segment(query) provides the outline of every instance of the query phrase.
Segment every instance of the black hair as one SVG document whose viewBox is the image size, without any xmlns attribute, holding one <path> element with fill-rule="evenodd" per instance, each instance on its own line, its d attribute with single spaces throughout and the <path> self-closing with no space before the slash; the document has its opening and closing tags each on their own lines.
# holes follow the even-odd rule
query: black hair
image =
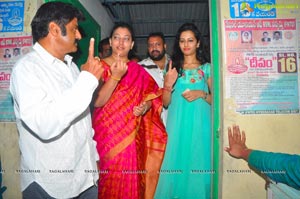
<svg viewBox="0 0 300 199">
<path fill-rule="evenodd" d="M 142 59 L 136 54 L 136 51 L 132 50 L 130 50 L 128 54 L 128 58 L 129 60 L 136 59 L 139 61 Z"/>
<path fill-rule="evenodd" d="M 70 4 L 61 2 L 49 2 L 42 5 L 41 5 L 34 17 L 31 23 L 32 34 L 34 43 L 39 40 L 47 36 L 49 32 L 49 27 L 48 27 L 50 22 L 55 22 L 60 28 L 62 32 L 62 35 L 66 35 L 66 30 L 65 26 L 76 17 L 78 21 L 84 20 L 84 16 L 81 11 L 74 7 Z"/>
<path fill-rule="evenodd" d="M 127 28 L 129 31 L 130 32 L 132 41 L 135 41 L 135 36 L 133 28 L 128 23 L 124 22 L 116 22 L 112 29 L 110 36 L 111 39 L 116 29 L 121 28 Z"/>
<path fill-rule="evenodd" d="M 108 37 L 103 39 L 99 42 L 98 49 L 98 51 L 102 53 L 103 53 L 103 46 L 105 45 L 109 45 L 109 38 Z"/>
<path fill-rule="evenodd" d="M 279 31 L 274 31 L 273 35 L 277 34 L 281 36 L 281 32 Z"/>
<path fill-rule="evenodd" d="M 165 38 L 163 33 L 161 32 L 153 32 L 149 34 L 147 38 L 147 43 L 149 40 L 149 38 L 154 37 L 160 37 L 162 40 L 164 44 L 165 42 Z"/>
<path fill-rule="evenodd" d="M 204 64 L 204 63 L 208 62 L 209 58 L 204 49 L 204 45 L 203 38 L 200 32 L 194 23 L 185 23 L 177 31 L 174 43 L 173 50 L 171 58 L 172 58 L 172 64 L 176 69 L 180 76 L 182 73 L 182 72 L 184 61 L 184 56 L 180 48 L 179 43 L 181 33 L 185 31 L 192 31 L 194 34 L 198 44 L 199 41 L 200 43 L 200 44 L 196 51 L 196 57 L 200 64 Z"/>
</svg>

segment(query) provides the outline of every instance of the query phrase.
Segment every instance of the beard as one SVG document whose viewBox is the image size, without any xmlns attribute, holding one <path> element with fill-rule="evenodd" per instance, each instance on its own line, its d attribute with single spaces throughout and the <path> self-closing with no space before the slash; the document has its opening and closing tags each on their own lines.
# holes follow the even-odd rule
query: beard
<svg viewBox="0 0 300 199">
<path fill-rule="evenodd" d="M 152 60 L 157 61 L 161 60 L 165 55 L 165 51 L 166 52 L 164 48 L 162 51 L 162 52 L 157 51 L 159 50 L 155 50 L 151 51 L 151 53 L 148 52 L 148 55 Z M 154 52 L 158 52 L 158 54 L 157 55 L 153 55 Z"/>
</svg>

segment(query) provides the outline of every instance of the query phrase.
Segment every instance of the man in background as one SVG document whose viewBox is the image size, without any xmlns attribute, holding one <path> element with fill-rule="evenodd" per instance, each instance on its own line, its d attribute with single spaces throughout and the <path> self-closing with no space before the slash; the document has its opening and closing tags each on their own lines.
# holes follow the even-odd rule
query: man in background
<svg viewBox="0 0 300 199">
<path fill-rule="evenodd" d="M 160 88 L 163 88 L 164 78 L 164 70 L 168 67 L 168 63 L 170 59 L 170 57 L 166 52 L 167 44 L 166 46 L 164 35 L 162 32 L 153 32 L 148 35 L 147 40 L 148 49 L 147 52 L 148 57 L 145 59 L 139 62 L 139 64 L 143 66 L 147 72 L 151 75 L 156 82 Z M 166 109 L 163 109 L 162 114 L 161 116 L 163 121 L 164 125 L 166 125 L 167 111 Z"/>
<path fill-rule="evenodd" d="M 101 40 L 99 43 L 98 47 L 99 57 L 102 59 L 107 57 L 111 55 L 111 49 L 109 41 L 109 38 L 104 38 L 106 39 Z"/>
</svg>

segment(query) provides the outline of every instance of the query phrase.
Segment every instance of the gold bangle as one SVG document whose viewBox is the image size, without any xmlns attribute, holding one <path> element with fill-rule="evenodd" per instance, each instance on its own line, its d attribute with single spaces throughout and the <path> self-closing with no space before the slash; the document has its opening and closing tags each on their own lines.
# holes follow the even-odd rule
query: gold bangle
<svg viewBox="0 0 300 199">
<path fill-rule="evenodd" d="M 111 75 L 110 78 L 114 80 L 119 81 L 122 79 L 120 78 L 118 78 Z"/>
</svg>

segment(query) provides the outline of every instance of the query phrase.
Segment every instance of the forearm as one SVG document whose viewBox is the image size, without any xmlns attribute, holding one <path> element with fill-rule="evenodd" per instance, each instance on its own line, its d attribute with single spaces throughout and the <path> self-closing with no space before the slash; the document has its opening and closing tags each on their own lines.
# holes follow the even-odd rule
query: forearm
<svg viewBox="0 0 300 199">
<path fill-rule="evenodd" d="M 202 99 L 208 103 L 211 104 L 211 99 L 212 99 L 211 95 L 207 92 L 206 92 L 203 90 L 194 90 L 198 93 L 196 94 L 199 99 Z"/>
<path fill-rule="evenodd" d="M 147 101 L 145 102 L 146 104 L 145 111 L 144 109 L 144 114 L 151 108 L 152 104 L 152 100 Z"/>
<path fill-rule="evenodd" d="M 212 95 L 208 93 L 207 93 L 206 97 L 202 98 L 208 103 L 211 104 L 212 100 Z"/>
<path fill-rule="evenodd" d="M 205 100 L 210 104 L 212 103 L 212 81 L 210 77 L 207 81 L 208 87 L 207 96 Z"/>
<path fill-rule="evenodd" d="M 171 101 L 172 89 L 171 87 L 164 87 L 163 90 L 163 105 L 164 107 L 168 107 L 168 105 L 169 105 Z"/>
<path fill-rule="evenodd" d="M 251 153 L 248 160 L 250 165 L 261 171 L 261 172 L 269 177 L 274 181 L 284 183 L 297 189 L 300 189 L 300 156 L 298 155 L 292 155 L 279 153 L 275 153 L 259 151 L 254 150 Z"/>
<path fill-rule="evenodd" d="M 248 162 L 249 158 L 250 153 L 251 155 L 252 150 L 247 148 L 242 151 L 241 152 L 241 158 Z"/>
<path fill-rule="evenodd" d="M 118 80 L 116 80 L 112 78 L 110 78 L 107 82 L 103 83 L 105 84 L 100 88 L 95 101 L 94 106 L 97 107 L 101 107 L 105 105 L 110 98 L 111 96 L 118 84 Z"/>
</svg>

